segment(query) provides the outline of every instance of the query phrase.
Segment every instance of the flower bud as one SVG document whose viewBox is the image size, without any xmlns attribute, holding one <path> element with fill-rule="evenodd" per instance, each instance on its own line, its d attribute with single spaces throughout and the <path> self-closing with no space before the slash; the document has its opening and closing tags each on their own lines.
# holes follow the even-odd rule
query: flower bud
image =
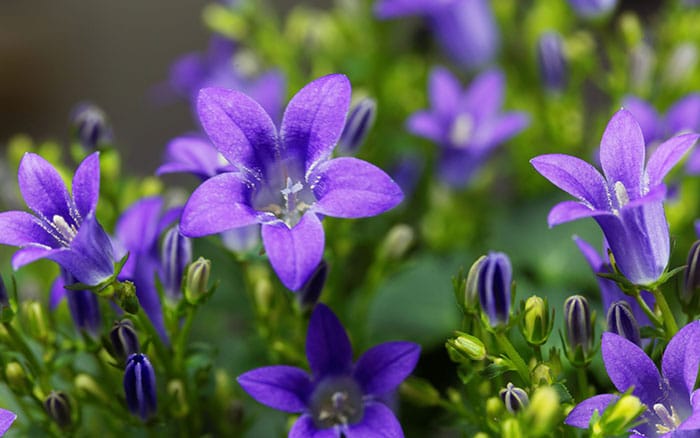
<svg viewBox="0 0 700 438">
<path fill-rule="evenodd" d="M 121 282 L 116 282 L 114 290 L 114 298 L 118 306 L 127 313 L 134 314 L 138 313 L 139 307 L 139 303 L 133 282 L 129 281 L 125 281 Z"/>
<path fill-rule="evenodd" d="M 109 335 L 113 351 L 115 357 L 123 363 L 129 356 L 140 352 L 140 345 L 136 331 L 132 322 L 128 318 L 120 321 L 116 321 L 113 325 Z"/>
<path fill-rule="evenodd" d="M 502 422 L 501 429 L 501 438 L 523 438 L 524 436 L 518 419 L 510 417 L 512 418 L 507 418 Z"/>
<path fill-rule="evenodd" d="M 556 390 L 549 386 L 543 386 L 536 389 L 532 397 L 529 407 L 526 412 L 529 424 L 528 435 L 533 437 L 550 435 L 555 423 L 557 423 L 562 412 L 560 400 Z"/>
<path fill-rule="evenodd" d="M 446 343 L 446 348 L 450 357 L 454 362 L 461 363 L 468 363 L 473 360 L 483 360 L 486 356 L 486 348 L 481 340 L 471 335 L 457 331 L 457 336 L 454 338 L 448 339 Z"/>
<path fill-rule="evenodd" d="M 167 296 L 173 299 L 178 299 L 181 295 L 181 287 L 183 275 L 186 267 L 191 261 L 192 257 L 192 245 L 191 240 L 180 233 L 178 226 L 174 226 L 165 233 L 161 249 L 162 280 L 164 289 Z"/>
<path fill-rule="evenodd" d="M 539 38 L 537 45 L 537 54 L 541 78 L 546 90 L 558 92 L 563 91 L 566 87 L 568 79 L 567 64 L 564 54 L 562 39 L 560 33 L 551 31 L 543 33 Z"/>
<path fill-rule="evenodd" d="M 72 411 L 70 401 L 67 395 L 61 391 L 52 391 L 45 399 L 43 403 L 45 411 L 52 420 L 61 428 L 66 428 L 71 425 L 72 421 L 71 415 Z"/>
<path fill-rule="evenodd" d="M 22 365 L 18 362 L 12 361 L 5 366 L 5 376 L 8 386 L 14 391 L 21 394 L 29 391 L 29 381 Z"/>
<path fill-rule="evenodd" d="M 531 345 L 541 345 L 546 342 L 552 330 L 554 321 L 553 312 L 550 313 L 547 300 L 536 296 L 531 296 L 525 302 L 523 312 L 523 317 L 521 320 L 521 327 L 524 338 Z"/>
<path fill-rule="evenodd" d="M 139 353 L 130 355 L 127 361 L 124 376 L 123 384 L 128 408 L 131 413 L 140 416 L 145 421 L 155 413 L 157 408 L 157 390 L 154 370 L 146 355 Z"/>
<path fill-rule="evenodd" d="M 618 400 L 607 407 L 597 422 L 591 425 L 591 430 L 600 432 L 599 436 L 618 436 L 625 435 L 632 427 L 636 420 L 646 409 L 637 396 L 625 393 Z"/>
<path fill-rule="evenodd" d="M 84 373 L 79 373 L 74 380 L 74 387 L 76 391 L 76 395 L 80 398 L 90 398 L 97 400 L 101 403 L 108 404 L 112 402 L 112 399 L 104 391 L 94 378 L 88 374 Z"/>
<path fill-rule="evenodd" d="M 79 104 L 72 110 L 70 118 L 71 120 L 72 134 L 74 137 L 86 151 L 95 151 L 101 144 L 108 143 L 112 140 L 112 132 L 104 112 L 94 104 L 84 102 Z"/>
<path fill-rule="evenodd" d="M 412 228 L 406 224 L 397 224 L 390 229 L 382 243 L 381 250 L 381 254 L 388 259 L 393 260 L 398 260 L 402 258 L 414 242 L 415 238 L 415 234 Z"/>
<path fill-rule="evenodd" d="M 477 288 L 479 273 L 481 266 L 486 258 L 486 256 L 481 256 L 471 266 L 464 285 L 464 296 L 463 300 L 465 309 L 473 309 L 478 303 L 478 288 Z"/>
<path fill-rule="evenodd" d="M 50 333 L 48 327 L 48 321 L 44 309 L 40 303 L 36 301 L 25 301 L 22 305 L 21 315 L 23 316 L 27 333 L 33 338 L 38 340 L 43 343 L 48 341 L 50 337 Z"/>
<path fill-rule="evenodd" d="M 88 333 L 94 336 L 98 334 L 100 330 L 102 322 L 99 305 L 99 299 L 97 295 L 91 291 L 87 290 L 67 290 L 66 297 L 72 318 L 77 329 Z"/>
<path fill-rule="evenodd" d="M 485 408 L 488 418 L 498 418 L 502 415 L 503 411 L 503 405 L 502 400 L 498 397 L 494 397 L 487 398 L 486 403 L 486 408 Z"/>
<path fill-rule="evenodd" d="M 301 289 L 298 294 L 299 304 L 303 310 L 311 310 L 319 299 L 326 282 L 328 270 L 328 266 L 324 259 L 322 260 L 314 272 L 306 283 Z"/>
<path fill-rule="evenodd" d="M 337 149 L 340 154 L 345 155 L 354 155 L 364 142 L 368 134 L 374 123 L 376 116 L 376 103 L 374 99 L 370 98 L 363 98 L 351 109 L 342 133 L 338 142 Z"/>
<path fill-rule="evenodd" d="M 10 322 L 14 316 L 14 311 L 11 306 L 8 291 L 3 280 L 2 276 L 0 274 L 0 322 Z"/>
<path fill-rule="evenodd" d="M 687 312 L 697 312 L 700 302 L 700 240 L 694 242 L 689 251 L 686 263 L 683 286 L 681 289 L 680 300 L 683 304 Z"/>
<path fill-rule="evenodd" d="M 477 288 L 482 311 L 488 318 L 490 325 L 493 327 L 507 323 L 510 315 L 512 272 L 511 264 L 508 256 L 503 253 L 497 252 L 492 252 L 487 255 L 478 269 Z"/>
<path fill-rule="evenodd" d="M 513 414 L 528 406 L 529 400 L 527 393 L 523 389 L 516 387 L 509 381 L 506 388 L 500 390 L 499 395 L 505 406 L 508 411 Z"/>
<path fill-rule="evenodd" d="M 185 387 L 182 381 L 178 379 L 170 381 L 167 386 L 167 392 L 170 403 L 169 402 L 172 415 L 177 418 L 181 418 L 185 416 L 189 413 L 189 406 L 187 402 L 187 398 L 185 395 Z"/>
<path fill-rule="evenodd" d="M 196 304 L 201 298 L 209 293 L 208 285 L 211 268 L 211 261 L 200 256 L 198 259 L 189 265 L 186 272 L 184 292 L 186 300 L 191 304 Z"/>
<path fill-rule="evenodd" d="M 568 346 L 567 353 L 570 360 L 574 365 L 581 365 L 586 363 L 591 359 L 589 354 L 593 349 L 593 320 L 587 299 L 579 295 L 574 295 L 566 299 L 564 306 L 564 310 L 565 328 Z"/>
<path fill-rule="evenodd" d="M 399 388 L 402 397 L 408 398 L 411 402 L 420 406 L 437 406 L 440 402 L 440 392 L 434 387 L 430 381 L 413 376 L 411 376 L 403 382 Z"/>
<path fill-rule="evenodd" d="M 607 327 L 608 331 L 619 335 L 639 346 L 641 346 L 641 342 L 640 329 L 629 304 L 625 301 L 620 301 L 613 303 L 609 308 L 607 316 Z"/>
</svg>

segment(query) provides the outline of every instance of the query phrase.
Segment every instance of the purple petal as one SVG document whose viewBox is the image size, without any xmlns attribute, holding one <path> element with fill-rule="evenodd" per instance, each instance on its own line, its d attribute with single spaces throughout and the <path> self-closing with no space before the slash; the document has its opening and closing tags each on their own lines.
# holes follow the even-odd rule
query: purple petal
<svg viewBox="0 0 700 438">
<path fill-rule="evenodd" d="M 115 229 L 115 234 L 123 246 L 130 252 L 146 252 L 151 250 L 158 237 L 157 225 L 163 204 L 162 198 L 157 196 L 142 199 L 133 204 L 122 214 L 117 223 Z"/>
<path fill-rule="evenodd" d="M 59 275 L 56 279 L 52 284 L 50 291 L 49 302 L 49 306 L 50 310 L 54 311 L 61 301 L 65 298 L 67 290 L 65 288 L 65 283 L 63 277 L 63 275 Z"/>
<path fill-rule="evenodd" d="M 258 222 L 257 213 L 250 204 L 251 189 L 241 174 L 236 172 L 230 172 L 218 175 L 205 181 L 192 193 L 183 210 L 180 225 L 183 235 L 190 237 L 199 237 L 220 232 L 234 228 L 251 225 Z"/>
<path fill-rule="evenodd" d="M 457 79 L 447 68 L 441 67 L 436 67 L 431 70 L 429 78 L 429 97 L 432 110 L 441 117 L 453 117 L 458 108 L 459 98 L 462 93 L 462 87 Z"/>
<path fill-rule="evenodd" d="M 484 163 L 486 156 L 478 153 L 473 148 L 458 148 L 448 147 L 442 149 L 442 153 L 438 165 L 438 171 L 440 180 L 451 187 L 456 188 L 461 188 L 471 182 Z"/>
<path fill-rule="evenodd" d="M 600 149 L 600 160 L 606 179 L 611 186 L 617 182 L 621 182 L 627 190 L 630 199 L 635 199 L 642 195 L 642 177 L 644 169 L 645 153 L 645 147 L 644 138 L 640 127 L 631 112 L 621 109 L 610 120 L 603 134 Z"/>
<path fill-rule="evenodd" d="M 297 419 L 289 433 L 288 438 L 340 438 L 340 430 L 336 428 L 318 429 L 315 426 L 313 418 L 308 414 L 303 414 Z"/>
<path fill-rule="evenodd" d="M 487 120 L 497 114 L 502 105 L 505 82 L 505 78 L 502 72 L 496 69 L 492 69 L 482 73 L 473 80 L 469 86 L 460 103 L 460 108 L 466 111 L 476 117 L 478 121 Z"/>
<path fill-rule="evenodd" d="M 688 150 L 694 145 L 700 136 L 697 134 L 684 134 L 672 138 L 664 142 L 657 148 L 649 159 L 646 168 L 646 172 L 648 179 L 648 187 L 652 188 L 662 183 L 663 179 L 673 166 L 677 164 Z"/>
<path fill-rule="evenodd" d="M 335 217 L 354 218 L 374 216 L 392 208 L 399 204 L 403 198 L 403 194 L 400 188 L 384 171 L 365 161 L 350 157 L 344 157 L 330 160 L 320 165 L 317 171 L 314 186 L 314 194 L 318 200 L 314 209 L 325 215 Z"/>
<path fill-rule="evenodd" d="M 694 321 L 682 328 L 669 342 L 664 353 L 662 361 L 662 373 L 669 383 L 672 394 L 677 395 L 687 403 L 694 388 L 698 371 L 700 364 L 700 321 Z"/>
<path fill-rule="evenodd" d="M 570 426 L 587 429 L 594 412 L 597 411 L 600 416 L 607 407 L 618 399 L 618 396 L 610 394 L 600 394 L 582 401 L 571 411 L 564 421 L 564 423 Z"/>
<path fill-rule="evenodd" d="M 99 197 L 100 175 L 100 169 L 99 152 L 95 152 L 84 159 L 76 170 L 72 183 L 72 191 L 75 204 L 81 217 L 86 217 L 95 210 Z"/>
<path fill-rule="evenodd" d="M 327 375 L 341 375 L 350 371 L 353 357 L 351 344 L 343 326 L 334 313 L 324 304 L 320 303 L 315 306 L 309 324 L 306 342 L 306 355 L 315 380 L 319 380 Z"/>
<path fill-rule="evenodd" d="M 246 87 L 246 92 L 257 101 L 270 116 L 274 122 L 279 122 L 282 106 L 285 95 L 286 83 L 284 75 L 280 71 L 272 70 L 264 73 Z"/>
<path fill-rule="evenodd" d="M 259 104 L 246 95 L 238 91 L 215 88 L 204 88 L 199 93 L 197 101 L 197 111 L 203 128 L 215 146 L 226 158 L 230 162 L 240 168 L 252 171 L 257 174 L 264 172 L 267 164 L 273 162 L 277 153 L 277 136 L 275 127 L 270 117 Z"/>
<path fill-rule="evenodd" d="M 5 409 L 0 408 L 0 436 L 2 436 L 11 426 L 17 417 L 17 415 L 10 411 Z"/>
<path fill-rule="evenodd" d="M 608 375 L 618 391 L 623 392 L 634 386 L 632 394 L 638 397 L 646 406 L 651 406 L 664 398 L 663 388 L 664 384 L 654 363 L 644 352 L 640 347 L 620 336 L 606 331 L 602 337 L 602 355 Z"/>
<path fill-rule="evenodd" d="M 578 158 L 562 154 L 548 154 L 533 158 L 530 162 L 536 170 L 556 186 L 589 205 L 592 209 L 603 210 L 609 209 L 607 185 L 602 175 L 590 164 Z"/>
<path fill-rule="evenodd" d="M 623 99 L 622 106 L 632 114 L 639 124 L 642 130 L 645 143 L 649 144 L 661 138 L 663 134 L 662 121 L 656 109 L 649 103 L 644 100 L 634 96 L 627 96 Z"/>
<path fill-rule="evenodd" d="M 358 424 L 349 425 L 344 431 L 344 435 L 348 438 L 403 438 L 404 436 L 401 426 L 393 412 L 388 407 L 381 403 L 366 404 L 362 420 Z"/>
<path fill-rule="evenodd" d="M 604 215 L 613 215 L 610 212 L 592 209 L 580 202 L 574 201 L 563 201 L 553 207 L 548 214 L 548 222 L 549 228 L 559 224 L 587 217 L 592 217 Z"/>
<path fill-rule="evenodd" d="M 407 130 L 415 135 L 426 138 L 434 142 L 438 143 L 442 142 L 445 132 L 439 120 L 431 113 L 427 111 L 418 111 L 410 116 L 410 117 L 407 121 Z"/>
<path fill-rule="evenodd" d="M 0 234 L 0 244 L 15 246 L 23 246 L 31 244 L 39 244 L 49 247 L 53 247 L 57 246 L 57 242 L 40 224 L 38 219 L 29 213 L 21 211 L 8 211 L 0 213 L 0 229 L 3 231 Z"/>
<path fill-rule="evenodd" d="M 322 224 L 314 212 L 307 212 L 302 217 L 300 221 L 291 229 L 283 222 L 262 225 L 262 237 L 264 247 L 273 268 L 284 285 L 292 291 L 297 291 L 304 285 L 322 259 L 324 247 L 324 234 Z"/>
<path fill-rule="evenodd" d="M 676 431 L 672 436 L 675 438 L 692 438 L 698 436 L 697 430 L 700 430 L 700 411 L 695 411 L 679 425 Z M 679 432 L 677 431 L 697 431 L 695 432 L 691 433 L 685 432 L 687 433 Z"/>
<path fill-rule="evenodd" d="M 377 17 L 381 19 L 392 18 L 409 15 L 426 14 L 435 9 L 436 3 L 434 0 L 379 0 L 374 7 L 374 12 Z"/>
<path fill-rule="evenodd" d="M 420 355 L 420 346 L 410 342 L 388 342 L 376 346 L 368 350 L 361 356 L 356 364 L 354 374 L 355 380 L 359 382 L 362 387 L 364 394 L 371 394 L 377 396 L 381 396 L 393 390 L 413 372 Z"/>
<path fill-rule="evenodd" d="M 529 116 L 524 113 L 513 112 L 501 115 L 491 121 L 485 122 L 476 130 L 472 142 L 488 147 L 492 147 L 506 141 L 520 132 L 528 126 L 530 122 Z"/>
<path fill-rule="evenodd" d="M 133 260 L 133 270 L 127 274 L 123 272 L 120 276 L 121 280 L 128 279 L 134 283 L 139 304 L 146 314 L 162 340 L 168 345 L 170 341 L 165 325 L 160 297 L 156 286 L 155 279 L 156 274 L 159 267 L 158 260 L 147 253 L 140 253 L 136 253 L 130 254 L 129 258 Z"/>
<path fill-rule="evenodd" d="M 65 249 L 52 249 L 48 247 L 40 246 L 27 246 L 15 252 L 12 259 L 12 266 L 14 271 L 25 265 L 42 258 L 46 258 L 57 252 L 64 251 L 68 251 Z"/>
<path fill-rule="evenodd" d="M 700 93 L 693 93 L 676 102 L 668 111 L 666 117 L 666 121 L 669 135 L 674 135 L 684 131 L 700 131 Z"/>
<path fill-rule="evenodd" d="M 70 224 L 71 215 L 69 209 L 71 202 L 70 196 L 60 175 L 50 163 L 39 155 L 32 153 L 25 153 L 19 165 L 18 176 L 19 188 L 28 207 L 37 214 L 51 221 L 54 215 L 58 215 L 64 218 Z"/>
<path fill-rule="evenodd" d="M 306 372 L 296 367 L 279 365 L 259 368 L 245 373 L 238 377 L 237 381 L 246 392 L 257 401 L 268 406 L 285 412 L 296 413 L 304 411 L 307 405 L 307 400 L 312 390 L 312 384 Z"/>
<path fill-rule="evenodd" d="M 221 168 L 229 167 L 233 171 L 233 166 L 226 166 L 221 161 L 219 153 L 210 142 L 196 135 L 187 135 L 176 138 L 169 142 L 166 148 L 165 161 L 156 171 L 156 175 L 161 175 L 171 173 L 191 173 L 202 179 L 206 179 L 214 176 L 218 174 Z"/>
<path fill-rule="evenodd" d="M 304 163 L 304 171 L 308 173 L 320 161 L 329 157 L 342 132 L 350 103 L 351 91 L 350 83 L 346 76 L 339 74 L 333 74 L 316 79 L 308 84 L 293 97 L 286 108 L 280 130 L 280 134 L 283 144 L 283 152 L 290 161 L 298 163 Z"/>
</svg>

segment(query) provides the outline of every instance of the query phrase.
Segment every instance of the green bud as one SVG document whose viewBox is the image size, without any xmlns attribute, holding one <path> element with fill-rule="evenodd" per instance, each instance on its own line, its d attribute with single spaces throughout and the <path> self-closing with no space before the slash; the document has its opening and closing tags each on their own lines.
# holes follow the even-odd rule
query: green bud
<svg viewBox="0 0 700 438">
<path fill-rule="evenodd" d="M 71 425 L 72 421 L 71 415 L 72 411 L 70 401 L 67 395 L 61 391 L 52 391 L 43 402 L 45 410 L 49 417 L 62 429 L 67 428 Z"/>
<path fill-rule="evenodd" d="M 595 423 L 591 425 L 591 430 L 594 435 L 603 436 L 613 436 L 624 435 L 632 427 L 636 420 L 646 409 L 646 408 L 637 397 L 630 394 L 623 394 L 616 402 L 608 406 L 602 415 Z"/>
<path fill-rule="evenodd" d="M 90 398 L 98 400 L 100 402 L 108 405 L 112 401 L 92 376 L 82 373 L 76 376 L 74 380 L 74 385 L 78 397 L 83 398 Z"/>
<path fill-rule="evenodd" d="M 542 385 L 550 385 L 553 383 L 552 372 L 550 366 L 543 363 L 539 363 L 532 372 L 533 383 Z"/>
<path fill-rule="evenodd" d="M 169 404 L 172 415 L 176 418 L 181 418 L 185 416 L 189 413 L 189 407 L 185 393 L 185 387 L 183 382 L 178 379 L 168 381 L 167 390 Z"/>
<path fill-rule="evenodd" d="M 434 406 L 439 404 L 441 398 L 439 392 L 428 380 L 416 377 L 410 377 L 402 383 L 399 389 L 401 396 L 410 400 L 415 404 L 421 406 Z"/>
<path fill-rule="evenodd" d="M 561 406 L 557 392 L 551 386 L 545 386 L 537 388 L 533 395 L 527 413 L 529 436 L 535 437 L 549 435 L 556 422 L 558 422 L 561 412 Z"/>
<path fill-rule="evenodd" d="M 473 360 L 483 360 L 486 356 L 486 348 L 481 340 L 471 335 L 460 332 L 456 332 L 457 336 L 454 338 L 448 339 L 445 345 L 451 360 L 458 363 L 467 363 Z"/>
<path fill-rule="evenodd" d="M 479 300 L 477 287 L 480 268 L 487 256 L 480 256 L 471 267 L 468 273 L 465 285 L 464 294 L 464 305 L 466 309 L 475 309 L 478 305 Z"/>
<path fill-rule="evenodd" d="M 525 302 L 522 311 L 523 316 L 521 320 L 521 329 L 524 337 L 528 344 L 535 346 L 544 344 L 547 340 L 553 328 L 554 314 L 550 312 L 547 301 L 537 296 L 531 296 Z"/>
<path fill-rule="evenodd" d="M 404 256 L 415 240 L 415 234 L 413 230 L 409 225 L 403 224 L 398 224 L 390 229 L 383 242 L 380 251 L 388 260 L 396 260 L 400 259 Z"/>
<path fill-rule="evenodd" d="M 519 421 L 515 418 L 508 418 L 502 423 L 501 430 L 501 438 L 521 438 L 525 435 L 523 435 Z"/>
<path fill-rule="evenodd" d="M 211 269 L 211 261 L 200 256 L 197 260 L 190 264 L 187 268 L 184 284 L 184 292 L 187 302 L 193 305 L 196 304 L 205 296 L 210 292 L 208 285 Z"/>
<path fill-rule="evenodd" d="M 621 15 L 619 21 L 620 29 L 627 47 L 630 48 L 634 47 L 642 41 L 644 34 L 642 26 L 637 15 L 631 12 L 626 12 Z"/>
<path fill-rule="evenodd" d="M 5 367 L 5 376 L 8 386 L 14 391 L 21 394 L 28 392 L 29 388 L 29 382 L 23 367 L 19 362 L 14 361 L 8 363 Z"/>
<path fill-rule="evenodd" d="M 24 320 L 26 331 L 31 337 L 43 343 L 47 343 L 50 338 L 49 323 L 43 307 L 38 301 L 27 301 L 22 304 L 21 314 Z"/>
<path fill-rule="evenodd" d="M 486 414 L 489 419 L 495 419 L 500 418 L 504 411 L 504 406 L 502 400 L 498 397 L 491 397 L 486 400 Z"/>
<path fill-rule="evenodd" d="M 126 312 L 132 314 L 138 313 L 139 307 L 139 303 L 136 295 L 134 283 L 127 281 L 123 282 L 119 282 L 115 284 L 115 291 L 114 298 L 118 306 Z"/>
</svg>

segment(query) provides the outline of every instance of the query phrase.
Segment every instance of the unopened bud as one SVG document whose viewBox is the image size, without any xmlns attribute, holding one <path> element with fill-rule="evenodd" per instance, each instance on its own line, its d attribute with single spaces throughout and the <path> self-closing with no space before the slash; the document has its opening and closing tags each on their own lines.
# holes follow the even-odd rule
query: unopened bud
<svg viewBox="0 0 700 438">
<path fill-rule="evenodd" d="M 0 275 L 0 322 L 9 322 L 13 319 L 14 315 L 14 311 L 11 306 L 9 294 L 3 279 Z"/>
<path fill-rule="evenodd" d="M 27 333 L 33 338 L 45 344 L 49 340 L 50 334 L 47 317 L 43 307 L 38 301 L 27 301 L 22 304 L 21 316 L 23 316 Z"/>
<path fill-rule="evenodd" d="M 29 387 L 29 383 L 27 376 L 23 367 L 19 362 L 14 361 L 8 363 L 5 367 L 5 376 L 8 386 L 14 391 L 20 393 L 24 393 L 28 391 Z"/>
<path fill-rule="evenodd" d="M 318 301 L 325 285 L 328 271 L 328 266 L 324 259 L 322 260 L 314 272 L 297 294 L 301 308 L 306 311 L 311 310 Z"/>
<path fill-rule="evenodd" d="M 551 432 L 554 425 L 559 419 L 561 413 L 561 404 L 556 390 L 549 386 L 544 386 L 536 389 L 531 399 L 529 408 L 527 410 L 528 422 L 530 427 L 528 436 L 548 436 Z"/>
<path fill-rule="evenodd" d="M 115 289 L 114 298 L 120 308 L 126 312 L 132 314 L 138 313 L 139 307 L 139 302 L 135 290 L 134 284 L 130 281 L 126 281 L 122 282 L 115 283 Z"/>
<path fill-rule="evenodd" d="M 646 408 L 636 396 L 629 394 L 623 394 L 617 401 L 609 405 L 605 410 L 597 423 L 591 426 L 593 430 L 597 429 L 602 433 L 598 436 L 618 436 L 625 435 L 629 431 L 636 420 L 646 409 Z"/>
<path fill-rule="evenodd" d="M 560 34 L 552 31 L 543 33 L 539 38 L 537 45 L 537 54 L 540 72 L 543 84 L 547 90 L 560 92 L 566 88 L 568 78 L 567 63 L 564 54 L 562 38 Z"/>
<path fill-rule="evenodd" d="M 467 363 L 473 360 L 483 360 L 486 356 L 486 348 L 481 340 L 471 335 L 457 331 L 457 336 L 447 340 L 446 347 L 451 360 L 458 363 Z"/>
<path fill-rule="evenodd" d="M 181 418 L 185 416 L 189 413 L 189 407 L 185 391 L 185 387 L 182 381 L 178 379 L 170 381 L 167 386 L 167 393 L 172 414 L 176 418 Z"/>
<path fill-rule="evenodd" d="M 64 392 L 60 391 L 51 391 L 44 401 L 44 408 L 49 417 L 61 428 L 66 428 L 70 426 L 72 422 L 71 414 L 72 412 L 70 400 Z"/>
<path fill-rule="evenodd" d="M 418 377 L 411 376 L 401 384 L 399 388 L 401 395 L 411 400 L 411 402 L 421 406 L 432 406 L 440 404 L 440 393 L 429 381 Z"/>
<path fill-rule="evenodd" d="M 579 366 L 589 362 L 591 358 L 589 353 L 593 351 L 593 320 L 587 299 L 579 295 L 570 296 L 565 302 L 564 307 L 565 328 L 567 340 L 567 353 L 572 364 Z"/>
<path fill-rule="evenodd" d="M 350 111 L 344 128 L 338 143 L 337 150 L 343 155 L 354 155 L 364 142 L 368 134 L 374 123 L 376 116 L 376 103 L 374 99 L 368 98 L 362 98 Z"/>
<path fill-rule="evenodd" d="M 98 107 L 91 103 L 84 102 L 77 105 L 71 112 L 71 121 L 72 135 L 86 151 L 93 151 L 103 144 L 111 142 L 112 138 L 112 132 L 104 112 Z"/>
<path fill-rule="evenodd" d="M 521 321 L 521 327 L 524 338 L 531 345 L 542 345 L 547 341 L 553 327 L 553 313 L 550 313 L 547 300 L 536 296 L 531 296 L 525 302 L 523 312 L 523 317 Z"/>
<path fill-rule="evenodd" d="M 157 405 L 157 393 L 155 372 L 151 364 L 146 355 L 140 353 L 131 355 L 128 359 L 125 370 L 123 384 L 128 408 L 131 413 L 138 416 L 145 421 L 156 413 Z"/>
<path fill-rule="evenodd" d="M 490 252 L 479 266 L 478 272 L 477 287 L 481 308 L 483 312 L 488 318 L 489 324 L 493 327 L 506 324 L 510 316 L 512 273 L 510 260 L 506 254 L 499 252 Z"/>
<path fill-rule="evenodd" d="M 115 358 L 119 360 L 123 363 L 131 354 L 140 353 L 140 345 L 134 325 L 130 320 L 125 319 L 120 321 L 115 322 L 110 331 L 109 335 Z"/>
<path fill-rule="evenodd" d="M 683 286 L 681 289 L 680 298 L 687 312 L 693 313 L 698 310 L 700 302 L 700 240 L 694 242 L 689 251 L 686 263 Z"/>
<path fill-rule="evenodd" d="M 397 224 L 390 229 L 382 244 L 383 255 L 388 259 L 395 260 L 401 259 L 406 253 L 413 243 L 415 239 L 415 234 L 413 230 L 409 225 L 403 224 Z"/>
<path fill-rule="evenodd" d="M 636 320 L 629 304 L 625 301 L 617 301 L 610 306 L 607 316 L 607 327 L 608 331 L 617 334 L 639 346 L 641 346 L 641 338 L 639 325 Z"/>
<path fill-rule="evenodd" d="M 471 309 L 477 307 L 479 298 L 477 286 L 480 268 L 487 256 L 481 256 L 473 263 L 469 270 L 464 286 L 464 305 L 466 309 Z"/>
<path fill-rule="evenodd" d="M 522 438 L 526 435 L 523 435 L 519 421 L 515 418 L 507 418 L 502 422 L 501 429 L 501 438 Z"/>
<path fill-rule="evenodd" d="M 174 226 L 165 233 L 161 249 L 161 262 L 163 275 L 162 277 L 164 290 L 168 297 L 175 299 L 181 297 L 181 288 L 183 276 L 186 266 L 191 262 L 192 256 L 192 245 L 191 240 L 181 234 L 178 226 Z"/>
<path fill-rule="evenodd" d="M 505 386 L 507 387 L 499 392 L 499 395 L 505 406 L 508 411 L 513 414 L 528 406 L 529 400 L 527 393 L 523 389 L 516 387 L 510 382 Z"/>
<path fill-rule="evenodd" d="M 489 419 L 495 419 L 500 418 L 504 411 L 503 401 L 498 397 L 494 397 L 487 398 L 486 405 L 486 413 Z"/>
<path fill-rule="evenodd" d="M 103 390 L 93 377 L 84 373 L 79 373 L 74 380 L 74 386 L 77 392 L 77 395 L 81 398 L 92 398 L 108 405 L 112 401 L 108 395 Z"/>
<path fill-rule="evenodd" d="M 199 302 L 199 300 L 210 292 L 208 285 L 211 269 L 211 261 L 202 257 L 200 257 L 188 266 L 185 281 L 184 291 L 186 300 L 193 305 Z"/>
</svg>

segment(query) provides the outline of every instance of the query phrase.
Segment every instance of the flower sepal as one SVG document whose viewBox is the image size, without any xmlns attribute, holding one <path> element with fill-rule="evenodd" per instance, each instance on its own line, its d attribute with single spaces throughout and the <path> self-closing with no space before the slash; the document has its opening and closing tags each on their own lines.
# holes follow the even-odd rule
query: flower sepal
<svg viewBox="0 0 700 438">
<path fill-rule="evenodd" d="M 632 387 L 623 394 L 615 402 L 611 404 L 601 413 L 596 410 L 591 418 L 589 425 L 589 430 L 593 438 L 616 436 L 624 436 L 628 435 L 629 431 L 643 422 L 636 419 L 647 409 L 636 396 L 632 395 Z"/>
</svg>

